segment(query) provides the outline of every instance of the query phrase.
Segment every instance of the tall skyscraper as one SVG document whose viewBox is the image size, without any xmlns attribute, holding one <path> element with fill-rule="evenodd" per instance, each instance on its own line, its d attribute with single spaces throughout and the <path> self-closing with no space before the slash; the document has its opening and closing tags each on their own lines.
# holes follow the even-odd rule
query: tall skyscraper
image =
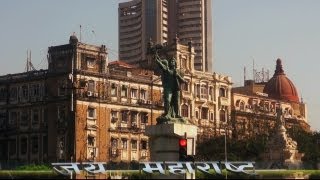
<svg viewBox="0 0 320 180">
<path fill-rule="evenodd" d="M 186 44 L 191 41 L 192 41 L 196 53 L 194 66 L 196 70 L 210 72 L 212 72 L 212 25 L 211 4 L 211 0 L 133 0 L 131 1 L 119 4 L 119 59 L 131 64 L 138 64 L 145 59 L 146 55 L 147 44 L 150 39 L 155 43 L 171 42 L 173 38 L 177 36 L 182 44 Z"/>
<path fill-rule="evenodd" d="M 148 43 L 150 39 L 154 42 L 161 43 L 168 41 L 168 9 L 167 0 L 133 0 L 129 2 L 120 3 L 118 11 L 119 13 L 119 59 L 125 61 L 130 64 L 139 64 L 141 60 L 145 59 L 146 55 L 146 48 Z"/>
</svg>

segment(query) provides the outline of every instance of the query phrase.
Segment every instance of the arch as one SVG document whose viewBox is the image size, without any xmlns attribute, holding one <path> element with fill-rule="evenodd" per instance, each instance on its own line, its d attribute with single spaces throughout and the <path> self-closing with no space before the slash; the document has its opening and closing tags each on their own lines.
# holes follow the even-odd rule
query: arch
<svg viewBox="0 0 320 180">
<path fill-rule="evenodd" d="M 239 106 L 240 108 L 240 110 L 244 111 L 245 109 L 245 102 L 243 101 L 241 101 Z"/>
</svg>

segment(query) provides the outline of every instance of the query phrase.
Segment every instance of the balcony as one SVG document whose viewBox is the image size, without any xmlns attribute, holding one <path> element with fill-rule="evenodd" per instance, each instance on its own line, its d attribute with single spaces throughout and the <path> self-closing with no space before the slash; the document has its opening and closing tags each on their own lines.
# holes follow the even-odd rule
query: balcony
<svg viewBox="0 0 320 180">
<path fill-rule="evenodd" d="M 227 97 L 219 97 L 219 105 L 228 106 L 230 105 L 229 100 Z"/>
</svg>

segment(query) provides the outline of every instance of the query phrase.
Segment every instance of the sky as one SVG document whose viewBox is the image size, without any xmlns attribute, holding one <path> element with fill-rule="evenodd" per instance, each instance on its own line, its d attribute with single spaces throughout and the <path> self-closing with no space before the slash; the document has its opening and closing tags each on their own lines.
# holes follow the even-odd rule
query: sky
<svg viewBox="0 0 320 180">
<path fill-rule="evenodd" d="M 251 80 L 252 76 L 253 61 L 257 70 L 269 69 L 271 78 L 274 72 L 277 58 L 281 59 L 287 77 L 295 84 L 299 95 L 308 106 L 308 120 L 313 130 L 320 130 L 320 122 L 318 110 L 320 106 L 319 99 L 320 85 L 317 79 L 320 68 L 320 15 L 320 0 L 213 0 L 212 6 L 213 26 L 213 38 L 214 44 L 213 49 L 213 71 L 231 77 L 235 87 L 243 85 L 244 74 L 242 70 L 246 67 L 246 78 Z M 110 60 L 116 60 L 118 56 L 118 19 L 117 14 L 119 2 L 123 2 L 126 0 L 97 0 L 93 1 L 83 0 L 70 0 L 66 1 L 58 0 L 29 0 L 25 1 L 13 0 L 0 0 L 0 75 L 24 72 L 27 56 L 27 50 L 32 51 L 32 62 L 36 69 L 47 69 L 47 53 L 48 47 L 68 43 L 69 36 L 75 33 L 79 38 L 80 26 L 81 24 L 81 42 L 99 45 L 104 44 L 108 49 Z"/>
</svg>

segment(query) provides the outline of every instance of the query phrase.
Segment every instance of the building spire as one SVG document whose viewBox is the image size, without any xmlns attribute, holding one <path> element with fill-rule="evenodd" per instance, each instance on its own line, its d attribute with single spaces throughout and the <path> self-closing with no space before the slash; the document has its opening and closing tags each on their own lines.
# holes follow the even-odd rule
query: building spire
<svg viewBox="0 0 320 180">
<path fill-rule="evenodd" d="M 278 58 L 276 62 L 276 66 L 275 75 L 282 74 L 284 74 L 284 71 L 282 66 L 282 62 L 280 58 Z"/>
</svg>

